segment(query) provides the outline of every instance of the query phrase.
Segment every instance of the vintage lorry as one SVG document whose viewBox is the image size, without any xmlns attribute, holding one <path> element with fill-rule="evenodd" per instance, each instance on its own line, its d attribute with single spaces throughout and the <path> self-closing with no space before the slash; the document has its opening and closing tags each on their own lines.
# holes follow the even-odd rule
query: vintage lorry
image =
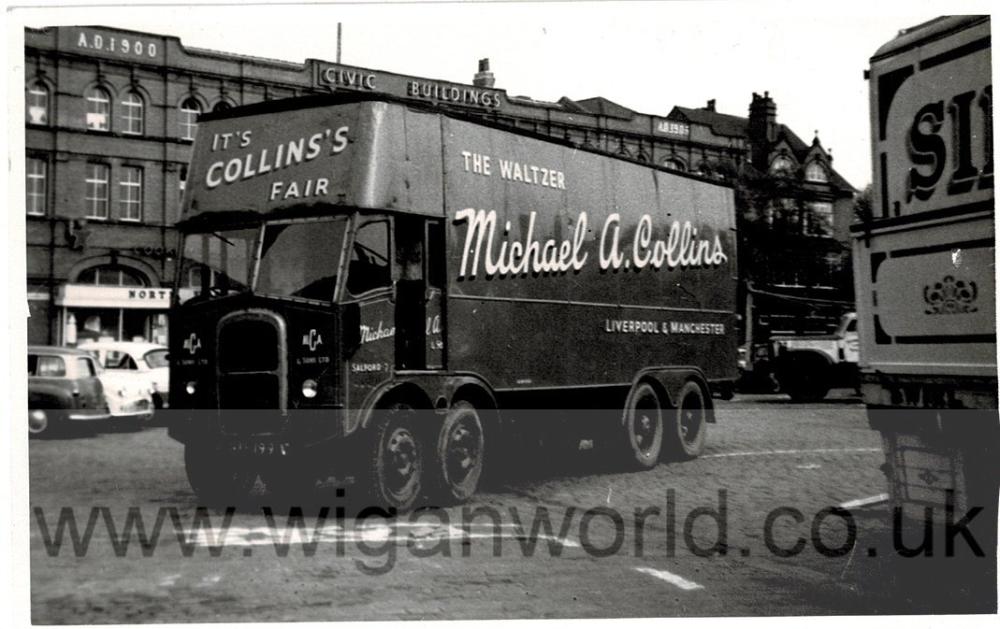
<svg viewBox="0 0 1000 629">
<path fill-rule="evenodd" d="M 328 473 L 353 476 L 375 504 L 403 510 L 427 495 L 439 502 L 466 500 L 475 490 L 484 468 L 522 465 L 526 450 L 504 451 L 545 414 L 562 412 L 572 425 L 596 424 L 610 450 L 637 469 L 654 467 L 663 453 L 690 458 L 700 453 L 712 414 L 711 388 L 736 379 L 734 206 L 732 189 L 701 178 L 674 173 L 379 96 L 358 95 L 277 101 L 207 116 L 201 120 L 185 196 L 177 302 L 171 311 L 170 435 L 184 444 L 188 478 L 205 502 L 235 500 L 260 476 L 270 490 L 293 491 Z"/>
<path fill-rule="evenodd" d="M 832 387 L 858 388 L 858 363 L 859 343 L 855 313 L 851 312 L 842 315 L 836 329 L 829 335 L 776 335 L 770 338 L 773 370 L 781 389 L 795 401 L 806 402 L 822 400 Z"/>
<path fill-rule="evenodd" d="M 995 547 L 998 468 L 997 455 L 1000 442 L 997 409 L 995 238 L 990 20 L 987 16 L 943 17 L 904 31 L 874 53 L 869 71 L 873 158 L 873 216 L 852 226 L 862 388 L 871 426 L 881 432 L 892 506 L 901 514 L 918 516 L 927 508 L 939 516 L 951 509 L 960 516 L 968 513 L 987 538 L 977 541 L 984 548 Z"/>
</svg>

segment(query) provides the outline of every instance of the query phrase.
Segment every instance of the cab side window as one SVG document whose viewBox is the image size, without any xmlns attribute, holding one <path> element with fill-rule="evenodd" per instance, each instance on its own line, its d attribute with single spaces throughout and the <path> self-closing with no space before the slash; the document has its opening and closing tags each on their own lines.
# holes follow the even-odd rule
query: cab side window
<svg viewBox="0 0 1000 629">
<path fill-rule="evenodd" d="M 389 221 L 378 221 L 365 224 L 357 230 L 352 248 L 346 288 L 352 295 L 359 295 L 378 288 L 388 287 L 392 284 L 389 261 Z"/>
</svg>

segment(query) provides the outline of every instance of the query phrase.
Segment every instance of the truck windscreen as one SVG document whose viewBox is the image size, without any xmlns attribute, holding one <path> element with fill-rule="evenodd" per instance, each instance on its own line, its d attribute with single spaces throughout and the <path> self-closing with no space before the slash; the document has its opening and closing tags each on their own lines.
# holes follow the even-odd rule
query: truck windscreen
<svg viewBox="0 0 1000 629">
<path fill-rule="evenodd" d="M 191 289 L 195 298 L 217 297 L 248 290 L 254 250 L 259 228 L 252 227 L 238 229 L 224 230 L 208 233 L 193 233 L 185 235 L 184 244 L 184 255 L 179 268 L 181 275 L 179 286 Z"/>
<path fill-rule="evenodd" d="M 259 294 L 327 301 L 333 301 L 347 223 L 345 219 L 339 218 L 334 220 L 269 223 L 264 227 L 255 291 Z"/>
</svg>

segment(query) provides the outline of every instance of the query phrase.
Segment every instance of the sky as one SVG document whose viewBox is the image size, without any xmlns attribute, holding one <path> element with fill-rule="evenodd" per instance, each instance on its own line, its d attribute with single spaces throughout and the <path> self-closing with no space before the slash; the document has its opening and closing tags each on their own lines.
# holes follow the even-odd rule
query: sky
<svg viewBox="0 0 1000 629">
<path fill-rule="evenodd" d="M 336 61 L 336 24 L 342 23 L 342 62 L 350 65 L 470 84 L 480 58 L 489 57 L 498 88 L 539 100 L 578 99 L 601 96 L 644 114 L 666 115 L 673 106 L 700 107 L 715 98 L 717 111 L 746 117 L 752 93 L 768 91 L 777 105 L 778 119 L 809 143 L 817 131 L 824 147 L 832 150 L 835 168 L 859 190 L 871 181 L 867 84 L 862 75 L 873 52 L 902 29 L 946 13 L 990 12 L 986 2 L 912 0 L 903 4 L 847 1 L 821 3 L 821 8 L 803 10 L 804 3 L 720 0 L 697 2 L 519 2 L 308 4 L 62 7 L 12 9 L 7 18 L 14 36 L 20 27 L 77 24 L 105 25 L 176 36 L 187 46 L 299 62 L 309 58 Z"/>
</svg>

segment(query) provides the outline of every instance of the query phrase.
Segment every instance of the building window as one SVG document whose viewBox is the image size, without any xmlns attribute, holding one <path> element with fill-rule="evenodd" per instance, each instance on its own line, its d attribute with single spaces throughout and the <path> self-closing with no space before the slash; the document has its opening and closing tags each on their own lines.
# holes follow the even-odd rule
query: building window
<svg viewBox="0 0 1000 629">
<path fill-rule="evenodd" d="M 142 221 L 143 175 L 143 170 L 138 167 L 127 166 L 122 168 L 119 183 L 118 199 L 119 219 L 129 221 Z"/>
<path fill-rule="evenodd" d="M 197 118 L 201 113 L 201 105 L 195 98 L 189 97 L 182 102 L 180 106 L 180 130 L 181 138 L 185 140 L 194 140 L 197 125 Z"/>
<path fill-rule="evenodd" d="M 829 237 L 833 235 L 833 207 L 832 203 L 826 202 L 809 202 L 810 216 L 808 231 L 809 235 Z"/>
<path fill-rule="evenodd" d="M 46 188 L 47 164 L 44 159 L 36 158 L 28 158 L 26 165 L 26 209 L 28 215 L 37 216 L 44 216 L 46 212 Z"/>
<path fill-rule="evenodd" d="M 108 219 L 109 197 L 109 167 L 104 164 L 91 163 L 87 165 L 86 178 L 85 213 L 86 218 L 103 219 Z"/>
<path fill-rule="evenodd" d="M 128 91 L 124 96 L 121 102 L 122 110 L 122 131 L 127 134 L 140 135 L 144 133 L 144 102 L 141 96 L 134 91 Z"/>
<path fill-rule="evenodd" d="M 117 265 L 104 265 L 86 269 L 79 273 L 75 283 L 104 286 L 145 287 L 149 285 L 146 279 L 139 273 L 129 268 Z"/>
<path fill-rule="evenodd" d="M 668 169 L 682 172 L 686 171 L 684 164 L 678 159 L 673 158 L 669 158 L 663 162 L 663 166 Z"/>
<path fill-rule="evenodd" d="M 817 161 L 813 161 L 808 164 L 805 171 L 805 177 L 807 181 L 811 182 L 826 183 L 829 179 L 826 170 L 822 164 Z"/>
<path fill-rule="evenodd" d="M 111 100 L 107 91 L 100 87 L 95 87 L 87 91 L 86 96 L 87 111 L 86 116 L 86 127 L 91 130 L 106 131 L 110 130 Z"/>
<path fill-rule="evenodd" d="M 213 106 L 212 112 L 220 112 L 230 110 L 232 107 L 230 103 L 226 101 L 221 100 Z"/>
<path fill-rule="evenodd" d="M 49 121 L 49 91 L 46 85 L 40 81 L 36 81 L 29 86 L 27 93 L 26 112 L 26 119 L 29 124 L 43 125 L 47 125 Z"/>
<path fill-rule="evenodd" d="M 769 170 L 772 174 L 783 175 L 790 175 L 794 169 L 794 164 L 791 159 L 786 156 L 782 155 L 774 159 Z"/>
</svg>

